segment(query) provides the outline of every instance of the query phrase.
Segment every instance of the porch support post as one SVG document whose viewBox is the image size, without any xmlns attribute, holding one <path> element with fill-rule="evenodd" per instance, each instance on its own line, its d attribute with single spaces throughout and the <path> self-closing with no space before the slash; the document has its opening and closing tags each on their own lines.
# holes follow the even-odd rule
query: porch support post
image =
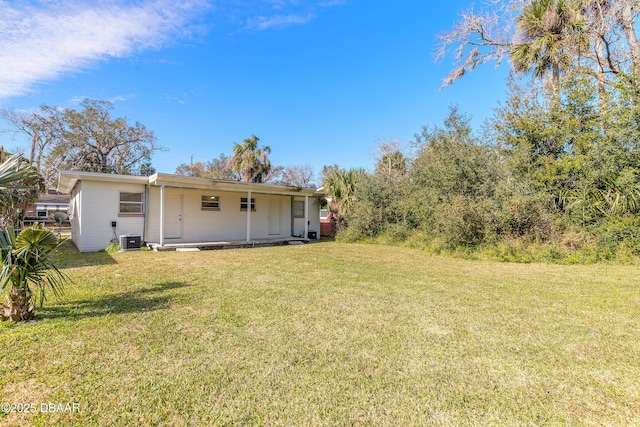
<svg viewBox="0 0 640 427">
<path fill-rule="evenodd" d="M 306 241 L 308 239 L 309 223 L 309 211 L 308 207 L 309 203 L 309 196 L 305 194 L 305 199 L 304 214 L 305 220 L 304 225 L 305 223 L 304 233 L 304 237 Z"/>
<path fill-rule="evenodd" d="M 246 239 L 247 243 L 251 243 L 251 200 L 252 192 L 248 190 L 247 205 L 247 220 L 246 235 Z"/>
<path fill-rule="evenodd" d="M 161 184 L 160 191 L 160 246 L 164 246 L 164 221 L 165 211 L 164 207 L 165 201 L 165 186 Z"/>
</svg>

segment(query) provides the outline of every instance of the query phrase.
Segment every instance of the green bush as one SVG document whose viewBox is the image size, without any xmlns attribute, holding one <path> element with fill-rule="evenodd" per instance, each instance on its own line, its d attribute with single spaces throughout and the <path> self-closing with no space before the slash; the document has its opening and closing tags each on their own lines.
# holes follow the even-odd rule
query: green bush
<svg viewBox="0 0 640 427">
<path fill-rule="evenodd" d="M 604 252 L 611 252 L 613 256 L 619 250 L 624 248 L 628 252 L 634 255 L 640 255 L 640 218 L 636 216 L 629 216 L 631 217 L 619 218 L 608 221 L 595 230 L 597 244 L 600 250 Z"/>
<path fill-rule="evenodd" d="M 381 233 L 385 240 L 391 242 L 389 243 L 405 242 L 411 233 L 411 230 L 407 223 L 394 223 L 392 224 L 387 224 L 383 232 Z"/>
<path fill-rule="evenodd" d="M 454 196 L 449 204 L 444 204 L 439 211 L 436 222 L 438 235 L 444 240 L 444 246 L 448 249 L 454 249 L 460 247 L 465 247 L 470 248 L 475 247 L 482 243 L 485 237 L 485 228 L 488 217 L 486 207 L 483 203 L 464 196 Z"/>
<path fill-rule="evenodd" d="M 520 240 L 510 240 L 510 241 L 506 241 L 490 246 L 486 252 L 490 258 L 505 262 L 528 263 L 533 262 L 533 256 L 527 249 L 525 244 L 524 246 Z"/>
<path fill-rule="evenodd" d="M 548 198 L 540 195 L 535 195 L 523 194 L 513 196 L 505 201 L 502 207 L 500 228 L 503 233 L 511 237 L 524 238 L 534 241 L 544 241 L 550 238 L 553 232 L 553 217 L 550 211 L 549 202 Z"/>
</svg>

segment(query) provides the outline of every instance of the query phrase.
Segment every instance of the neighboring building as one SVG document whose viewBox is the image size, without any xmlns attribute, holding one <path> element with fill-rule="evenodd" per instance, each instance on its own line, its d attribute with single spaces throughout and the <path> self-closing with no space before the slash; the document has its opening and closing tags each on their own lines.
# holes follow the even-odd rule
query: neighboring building
<svg viewBox="0 0 640 427">
<path fill-rule="evenodd" d="M 331 197 L 326 197 L 327 204 L 320 209 L 320 232 L 321 236 L 328 237 L 334 237 L 336 232 L 335 227 L 335 223 L 331 221 L 331 213 L 329 209 L 329 205 L 331 201 Z"/>
<path fill-rule="evenodd" d="M 66 194 L 60 194 L 54 189 L 50 189 L 47 194 L 41 194 L 35 204 L 30 205 L 25 209 L 24 214 L 25 217 L 34 219 L 36 218 L 44 220 L 51 219 L 51 215 L 57 212 L 68 212 L 70 199 L 70 195 Z"/>
<path fill-rule="evenodd" d="M 317 201 L 323 194 L 312 188 L 299 189 L 285 186 L 224 181 L 157 173 L 148 177 L 82 172 L 61 171 L 59 180 L 58 191 L 71 194 L 69 212 L 72 240 L 81 252 L 102 250 L 121 235 L 131 234 L 140 235 L 143 242 L 163 246 L 175 243 L 181 243 L 251 241 L 295 237 L 319 239 L 320 211 Z"/>
</svg>

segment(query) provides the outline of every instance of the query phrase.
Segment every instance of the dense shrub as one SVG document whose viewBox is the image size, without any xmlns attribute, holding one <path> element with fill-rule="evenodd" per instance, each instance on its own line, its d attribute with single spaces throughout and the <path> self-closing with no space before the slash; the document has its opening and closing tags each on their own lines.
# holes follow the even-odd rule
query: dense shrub
<svg viewBox="0 0 640 427">
<path fill-rule="evenodd" d="M 450 203 L 443 204 L 438 212 L 436 231 L 444 240 L 445 247 L 449 249 L 454 249 L 458 247 L 476 247 L 484 241 L 488 214 L 484 203 L 476 201 L 468 197 L 462 196 L 454 196 Z"/>
<path fill-rule="evenodd" d="M 622 218 L 606 222 L 601 226 L 595 230 L 597 245 L 601 253 L 613 256 L 624 247 L 626 252 L 636 255 L 640 255 L 640 217 L 634 216 Z"/>
<path fill-rule="evenodd" d="M 501 222 L 498 226 L 499 230 L 499 234 L 504 234 L 509 237 L 516 238 L 525 238 L 533 241 L 546 240 L 551 237 L 553 230 L 553 216 L 551 212 L 549 198 L 542 195 L 534 194 L 522 194 L 511 197 L 503 202 L 500 217 Z"/>
</svg>

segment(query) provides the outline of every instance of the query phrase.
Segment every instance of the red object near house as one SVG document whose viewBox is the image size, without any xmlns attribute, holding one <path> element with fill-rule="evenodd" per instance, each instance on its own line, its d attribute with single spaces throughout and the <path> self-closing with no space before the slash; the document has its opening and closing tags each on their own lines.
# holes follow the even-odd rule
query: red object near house
<svg viewBox="0 0 640 427">
<path fill-rule="evenodd" d="M 320 224 L 320 231 L 321 237 L 333 237 L 335 232 L 334 227 L 330 222 L 328 219 L 321 219 Z"/>
<path fill-rule="evenodd" d="M 320 209 L 320 237 L 335 237 L 336 231 L 336 226 L 335 221 L 332 221 L 332 214 L 329 209 L 327 205 L 331 203 L 331 197 L 326 197 L 327 203 L 328 204 Z"/>
</svg>

